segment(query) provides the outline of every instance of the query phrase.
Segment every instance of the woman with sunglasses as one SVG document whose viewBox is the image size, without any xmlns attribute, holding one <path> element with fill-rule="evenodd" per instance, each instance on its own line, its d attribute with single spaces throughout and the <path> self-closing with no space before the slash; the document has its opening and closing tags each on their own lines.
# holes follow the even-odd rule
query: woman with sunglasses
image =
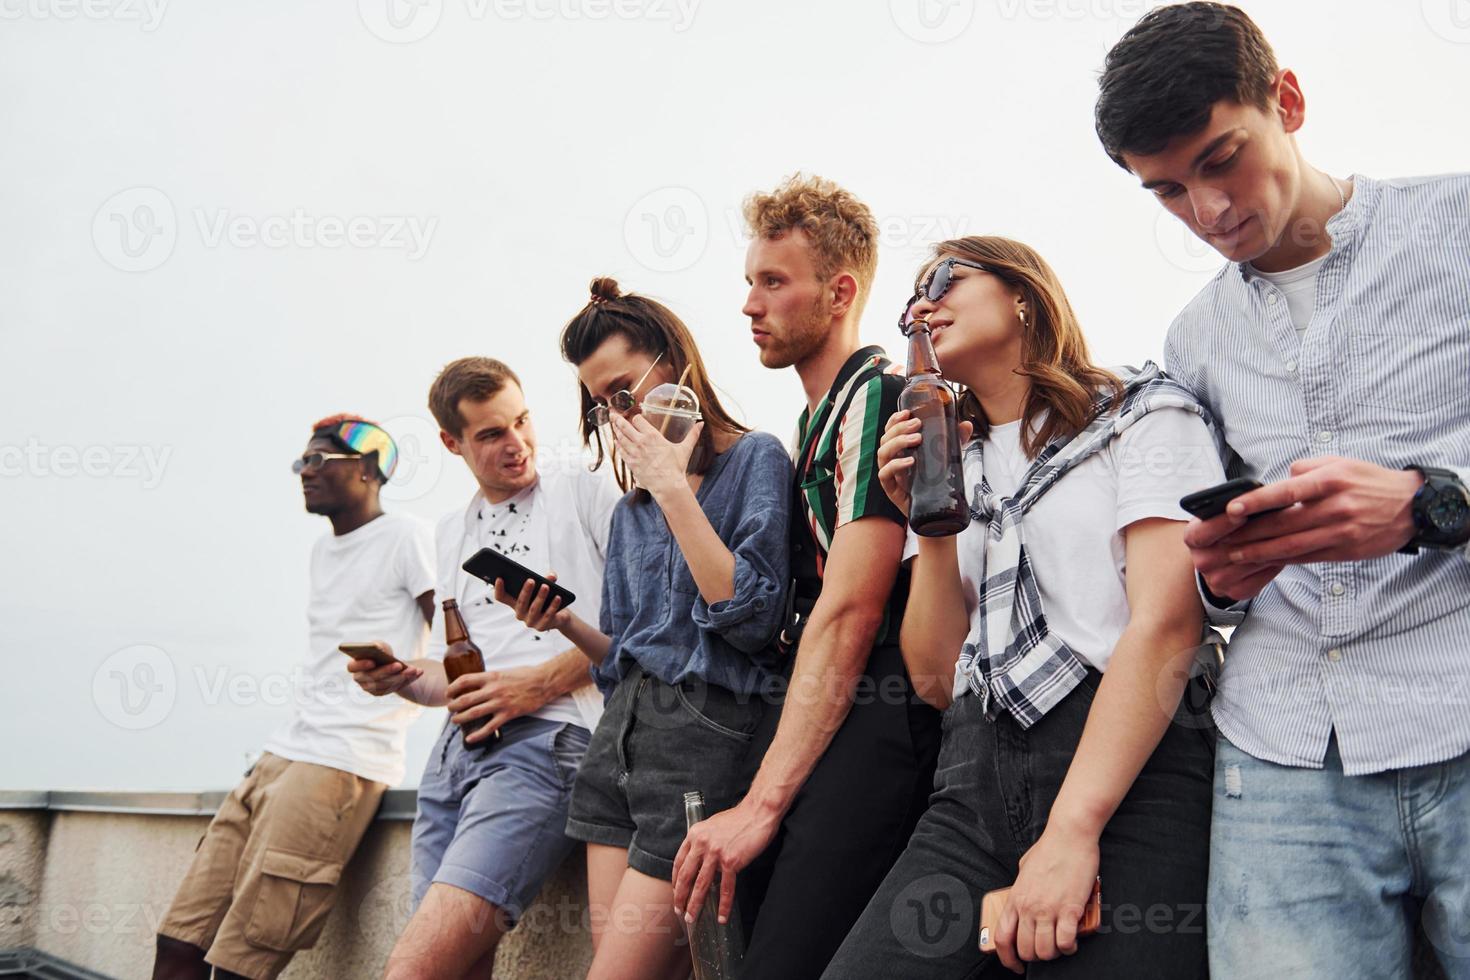
<svg viewBox="0 0 1470 980">
<path fill-rule="evenodd" d="M 734 806 L 748 787 L 747 751 L 764 709 L 760 688 L 775 678 L 773 638 L 782 624 L 789 585 L 788 530 L 793 467 L 782 443 L 772 435 L 747 431 L 722 408 L 688 328 L 664 305 L 620 290 L 612 279 L 593 280 L 591 301 L 564 327 L 562 355 L 579 371 L 584 443 L 596 449 L 598 466 L 609 455 L 626 495 L 614 511 L 605 570 L 601 621 L 595 628 L 541 593 L 501 598 L 516 605 L 519 618 L 538 629 L 557 628 L 599 665 L 594 674 L 609 699 L 574 786 L 567 833 L 588 843 L 588 875 L 595 955 L 590 977 L 686 977 L 691 967 L 682 923 L 673 910 L 672 866 L 685 832 L 683 793 L 701 791 L 709 814 Z M 670 442 L 650 420 L 646 397 L 663 384 L 687 387 L 703 417 L 680 442 Z"/>
<path fill-rule="evenodd" d="M 1034 977 L 1206 977 L 1204 916 L 1214 748 L 1204 721 L 1179 705 L 1204 625 L 1178 499 L 1223 478 L 1217 446 L 1198 403 L 1151 364 L 1120 376 L 1093 365 L 1069 302 L 1051 268 L 1028 246 L 1002 238 L 970 237 L 938 244 L 903 321 L 912 330 L 925 320 L 944 376 L 959 386 L 964 475 L 973 521 L 956 536 L 918 538 L 900 644 L 912 676 L 929 678 L 924 695 L 946 711 L 934 796 L 904 852 L 831 965 L 827 977 L 957 978 L 1002 975 L 1002 967 Z M 889 420 L 879 454 L 880 478 L 894 504 L 908 511 L 907 473 L 919 441 L 919 421 L 900 411 Z M 1014 884 L 1002 911 L 978 931 L 983 894 Z M 1095 936 L 1077 935 L 1095 887 L 1099 888 L 1103 930 Z M 993 938 L 998 957 L 977 948 Z"/>
</svg>

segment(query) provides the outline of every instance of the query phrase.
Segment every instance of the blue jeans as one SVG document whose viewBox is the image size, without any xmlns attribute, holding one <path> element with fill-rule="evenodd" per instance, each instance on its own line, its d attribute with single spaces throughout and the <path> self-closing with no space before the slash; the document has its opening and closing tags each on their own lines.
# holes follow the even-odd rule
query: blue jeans
<svg viewBox="0 0 1470 980">
<path fill-rule="evenodd" d="M 1334 739 L 1329 745 L 1322 770 L 1292 767 L 1254 759 L 1221 737 L 1218 742 L 1211 842 L 1208 931 L 1211 973 L 1222 980 L 1309 978 L 1409 978 L 1415 925 L 1422 914 L 1423 930 L 1448 978 L 1470 980 L 1470 755 L 1442 763 L 1364 776 L 1345 777 Z"/>
</svg>

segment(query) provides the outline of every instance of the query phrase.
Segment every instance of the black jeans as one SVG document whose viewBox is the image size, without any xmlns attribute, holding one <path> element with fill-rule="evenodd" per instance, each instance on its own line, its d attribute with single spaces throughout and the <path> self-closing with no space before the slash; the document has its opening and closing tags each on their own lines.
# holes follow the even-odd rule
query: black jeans
<svg viewBox="0 0 1470 980">
<path fill-rule="evenodd" d="M 1101 675 L 1092 670 L 1078 688 L 1027 731 L 1003 713 L 994 723 L 983 716 L 977 696 L 963 695 L 946 713 L 934 794 L 907 847 L 823 976 L 829 980 L 902 977 L 906 980 L 1012 977 L 996 958 L 978 951 L 978 918 L 982 894 L 1014 882 L 1020 857 L 1039 838 L 1078 744 Z M 1187 980 L 1208 976 L 1205 929 L 1213 755 L 1212 734 L 1197 725 L 1172 723 L 1102 835 L 1100 843 L 1102 929 L 1080 940 L 1077 954 L 1030 965 L 1027 976 L 1035 978 L 1109 978 Z"/>
<path fill-rule="evenodd" d="M 872 652 L 849 714 L 801 790 L 769 849 L 739 877 L 738 895 L 750 938 L 741 976 L 763 980 L 813 980 L 823 970 L 902 851 L 926 806 L 939 747 L 939 713 L 915 696 L 897 646 L 879 646 Z M 750 759 L 757 764 L 776 729 L 780 712 L 771 709 L 763 721 Z"/>
</svg>

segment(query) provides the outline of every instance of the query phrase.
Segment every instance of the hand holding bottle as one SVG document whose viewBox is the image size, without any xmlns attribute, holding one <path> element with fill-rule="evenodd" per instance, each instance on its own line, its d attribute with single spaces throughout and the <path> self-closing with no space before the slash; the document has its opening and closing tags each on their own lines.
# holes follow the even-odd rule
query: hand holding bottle
<svg viewBox="0 0 1470 980">
<path fill-rule="evenodd" d="M 890 500 L 908 517 L 911 504 L 911 471 L 916 462 L 913 453 L 920 446 L 922 421 L 907 410 L 901 410 L 891 415 L 881 440 L 877 456 L 880 482 Z M 973 425 L 966 420 L 958 423 L 960 445 L 967 443 L 973 432 Z"/>
</svg>

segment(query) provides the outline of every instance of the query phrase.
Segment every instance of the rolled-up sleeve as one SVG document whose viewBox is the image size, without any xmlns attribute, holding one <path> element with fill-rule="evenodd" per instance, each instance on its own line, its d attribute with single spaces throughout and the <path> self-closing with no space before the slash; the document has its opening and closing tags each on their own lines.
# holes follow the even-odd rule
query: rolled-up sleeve
<svg viewBox="0 0 1470 980">
<path fill-rule="evenodd" d="M 778 439 L 754 434 L 744 437 L 760 439 L 738 486 L 733 487 L 734 500 L 725 526 L 734 530 L 721 534 L 734 556 L 734 596 L 712 604 L 696 595 L 691 619 L 700 629 L 719 634 L 728 644 L 745 653 L 756 653 L 768 645 L 782 625 L 790 582 L 789 537 L 793 467 Z"/>
</svg>

